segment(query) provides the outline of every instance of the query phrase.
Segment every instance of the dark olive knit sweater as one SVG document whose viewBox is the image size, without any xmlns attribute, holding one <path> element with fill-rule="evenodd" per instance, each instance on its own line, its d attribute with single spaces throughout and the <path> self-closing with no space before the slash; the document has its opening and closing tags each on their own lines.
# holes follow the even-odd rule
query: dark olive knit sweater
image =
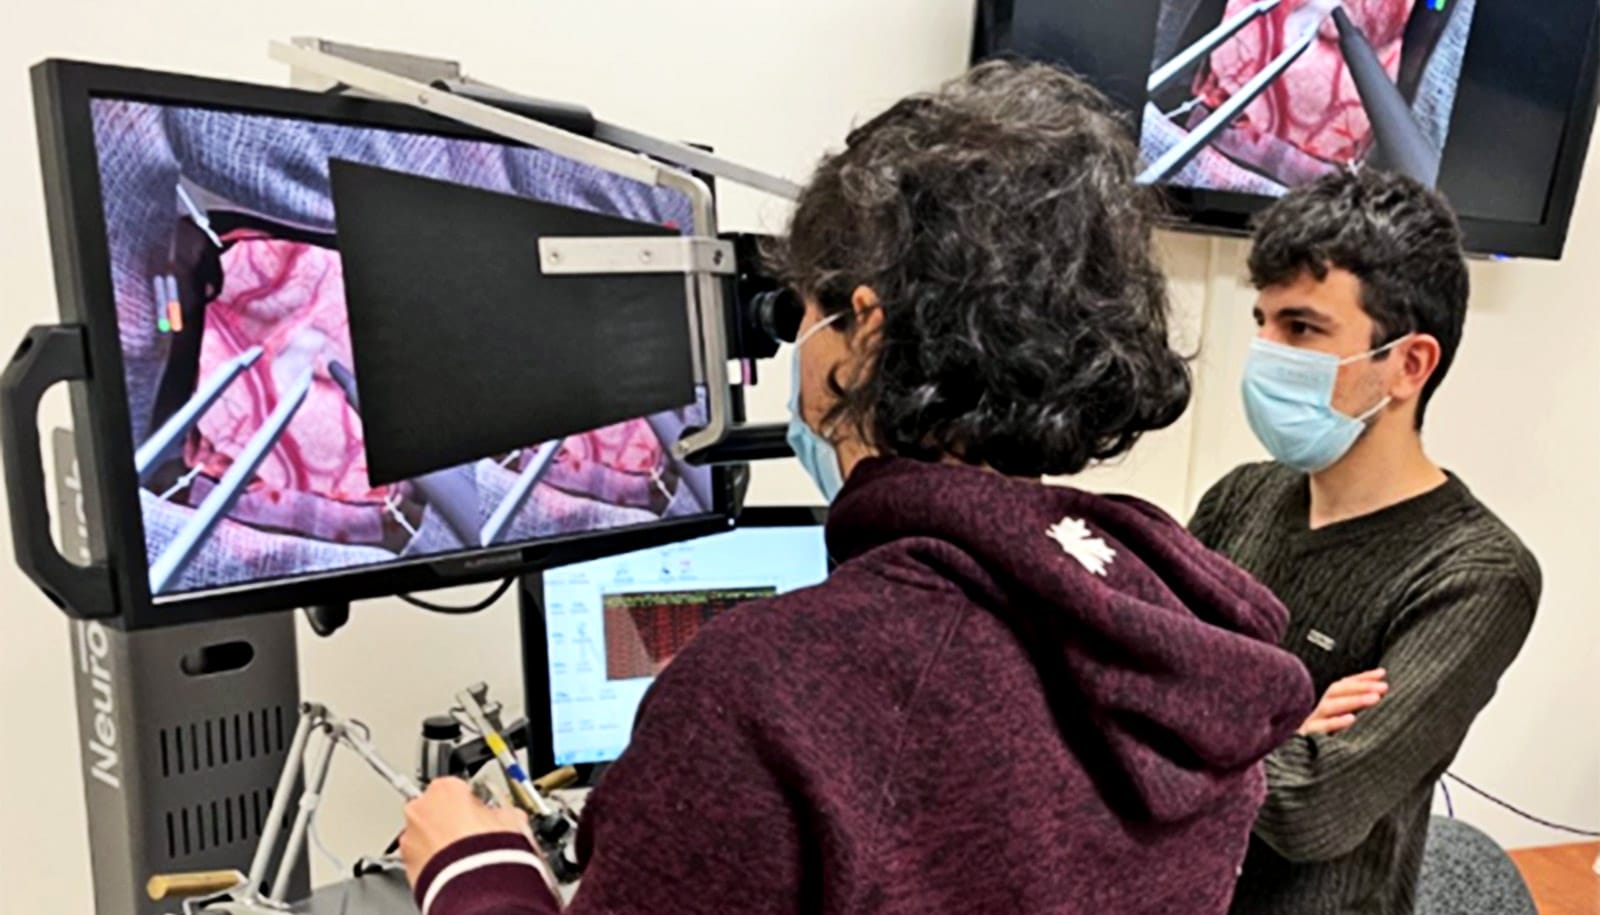
<svg viewBox="0 0 1600 915">
<path fill-rule="evenodd" d="M 1295 737 L 1268 758 L 1269 796 L 1258 820 L 1233 909 L 1236 914 L 1412 913 L 1434 784 L 1454 758 L 1475 716 L 1491 698 L 1502 673 L 1517 655 L 1530 629 L 1541 588 L 1539 565 L 1521 542 L 1454 477 L 1436 490 L 1379 512 L 1313 531 L 1309 527 L 1309 488 L 1306 476 L 1273 464 L 1239 468 L 1208 493 L 1190 527 L 1197 537 L 1241 565 L 1274 591 L 1292 612 L 1284 646 L 1307 664 L 1319 696 L 1336 680 L 1378 667 L 1386 668 L 1391 691 L 1349 729 L 1333 736 Z"/>
</svg>

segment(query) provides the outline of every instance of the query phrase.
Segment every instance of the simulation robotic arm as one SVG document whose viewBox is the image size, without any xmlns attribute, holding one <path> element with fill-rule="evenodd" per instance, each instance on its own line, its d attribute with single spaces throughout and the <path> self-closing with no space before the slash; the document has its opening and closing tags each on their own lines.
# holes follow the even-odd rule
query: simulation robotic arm
<svg viewBox="0 0 1600 915">
<path fill-rule="evenodd" d="M 478 797 L 492 806 L 514 806 L 529 816 L 529 830 L 552 874 L 562 883 L 573 883 L 581 876 L 574 849 L 578 818 L 554 793 L 577 777 L 569 767 L 536 780 L 530 779 L 517 759 L 500 716 L 500 705 L 489 700 L 487 687 L 479 683 L 458 693 L 450 715 L 426 723 L 418 776 L 407 775 L 389 763 L 372 745 L 368 731 L 360 722 L 341 718 L 324 705 L 304 703 L 266 822 L 247 875 L 233 871 L 193 874 L 164 874 L 151 877 L 146 890 L 154 901 L 182 898 L 185 915 L 280 915 L 287 911 L 319 911 L 286 898 L 295 870 L 300 866 L 322 800 L 335 751 L 343 747 L 359 758 L 406 801 L 420 797 L 427 779 L 449 775 L 468 776 Z M 354 881 L 381 880 L 401 870 L 392 844 L 380 857 L 362 859 L 355 867 Z M 476 740 L 438 739 L 439 722 L 456 725 L 450 734 L 458 738 L 466 729 L 477 733 Z M 314 749 L 311 745 L 314 734 L 324 738 Z M 290 821 L 291 805 L 298 805 Z"/>
</svg>

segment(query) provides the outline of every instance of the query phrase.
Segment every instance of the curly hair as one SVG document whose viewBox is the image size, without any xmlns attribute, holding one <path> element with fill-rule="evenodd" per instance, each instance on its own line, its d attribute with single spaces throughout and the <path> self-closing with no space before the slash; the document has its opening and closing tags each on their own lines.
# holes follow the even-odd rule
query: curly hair
<svg viewBox="0 0 1600 915">
<path fill-rule="evenodd" d="M 1249 260 L 1251 279 L 1257 289 L 1291 283 L 1304 274 L 1323 281 L 1332 267 L 1348 271 L 1359 279 L 1362 310 L 1374 321 L 1373 348 L 1377 348 L 1412 333 L 1428 333 L 1440 343 L 1440 362 L 1421 393 L 1416 420 L 1420 429 L 1428 403 L 1449 370 L 1462 338 L 1470 288 L 1462 234 L 1452 209 L 1442 196 L 1411 178 L 1370 169 L 1329 175 L 1290 193 L 1260 214 Z"/>
<path fill-rule="evenodd" d="M 1127 451 L 1144 432 L 1173 424 L 1185 411 L 1192 387 L 1188 363 L 1169 346 L 1167 287 L 1152 248 L 1155 199 L 1136 183 L 1137 153 L 1130 127 L 1104 95 L 1074 75 L 1043 65 L 996 61 L 979 66 L 935 92 L 909 97 L 849 134 L 845 150 L 824 159 L 798 203 L 787 237 L 774 252 L 776 268 L 789 285 L 829 314 L 846 313 L 835 327 L 848 330 L 855 288 L 871 287 L 883 306 L 883 327 L 871 346 L 868 366 L 844 386 L 836 374 L 828 382 L 839 399 L 828 421 L 848 420 L 878 451 L 926 461 L 950 456 L 1019 477 L 1069 474 Z"/>
</svg>

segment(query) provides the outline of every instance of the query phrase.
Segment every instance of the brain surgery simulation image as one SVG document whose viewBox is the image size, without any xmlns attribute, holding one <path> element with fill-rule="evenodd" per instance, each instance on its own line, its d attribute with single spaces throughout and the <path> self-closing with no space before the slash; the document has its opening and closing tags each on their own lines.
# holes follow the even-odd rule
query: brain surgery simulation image
<svg viewBox="0 0 1600 915">
<path fill-rule="evenodd" d="M 1142 132 L 1143 156 L 1152 165 L 1145 178 L 1193 188 L 1277 196 L 1337 170 L 1366 162 L 1375 149 L 1377 118 L 1410 119 L 1406 131 L 1435 163 L 1446 145 L 1474 19 L 1475 0 L 1230 0 L 1226 4 L 1184 0 L 1164 0 L 1157 25 L 1156 52 Z"/>
<path fill-rule="evenodd" d="M 659 225 L 689 226 L 688 201 L 541 151 L 425 134 L 100 98 L 92 109 L 152 594 L 156 597 L 661 521 L 711 511 L 710 471 L 676 462 L 667 449 L 684 427 L 704 421 L 698 404 L 527 447 L 386 487 L 369 482 L 327 162 L 338 158 Z"/>
</svg>

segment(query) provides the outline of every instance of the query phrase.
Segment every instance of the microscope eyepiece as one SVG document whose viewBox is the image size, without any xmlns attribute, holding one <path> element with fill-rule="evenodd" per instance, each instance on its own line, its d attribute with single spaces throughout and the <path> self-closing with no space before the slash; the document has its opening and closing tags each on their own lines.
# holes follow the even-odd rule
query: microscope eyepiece
<svg viewBox="0 0 1600 915">
<path fill-rule="evenodd" d="M 799 327 L 803 319 L 804 306 L 799 296 L 786 287 L 759 293 L 752 298 L 748 306 L 753 323 L 766 335 L 777 343 L 793 343 L 797 336 Z"/>
<path fill-rule="evenodd" d="M 770 237 L 744 233 L 723 234 L 723 239 L 732 243 L 739 271 L 730 284 L 729 293 L 732 304 L 729 310 L 728 333 L 732 358 L 744 360 L 758 360 L 773 358 L 782 344 L 794 342 L 804 315 L 804 301 L 768 268 L 764 250 L 772 241 Z"/>
</svg>

